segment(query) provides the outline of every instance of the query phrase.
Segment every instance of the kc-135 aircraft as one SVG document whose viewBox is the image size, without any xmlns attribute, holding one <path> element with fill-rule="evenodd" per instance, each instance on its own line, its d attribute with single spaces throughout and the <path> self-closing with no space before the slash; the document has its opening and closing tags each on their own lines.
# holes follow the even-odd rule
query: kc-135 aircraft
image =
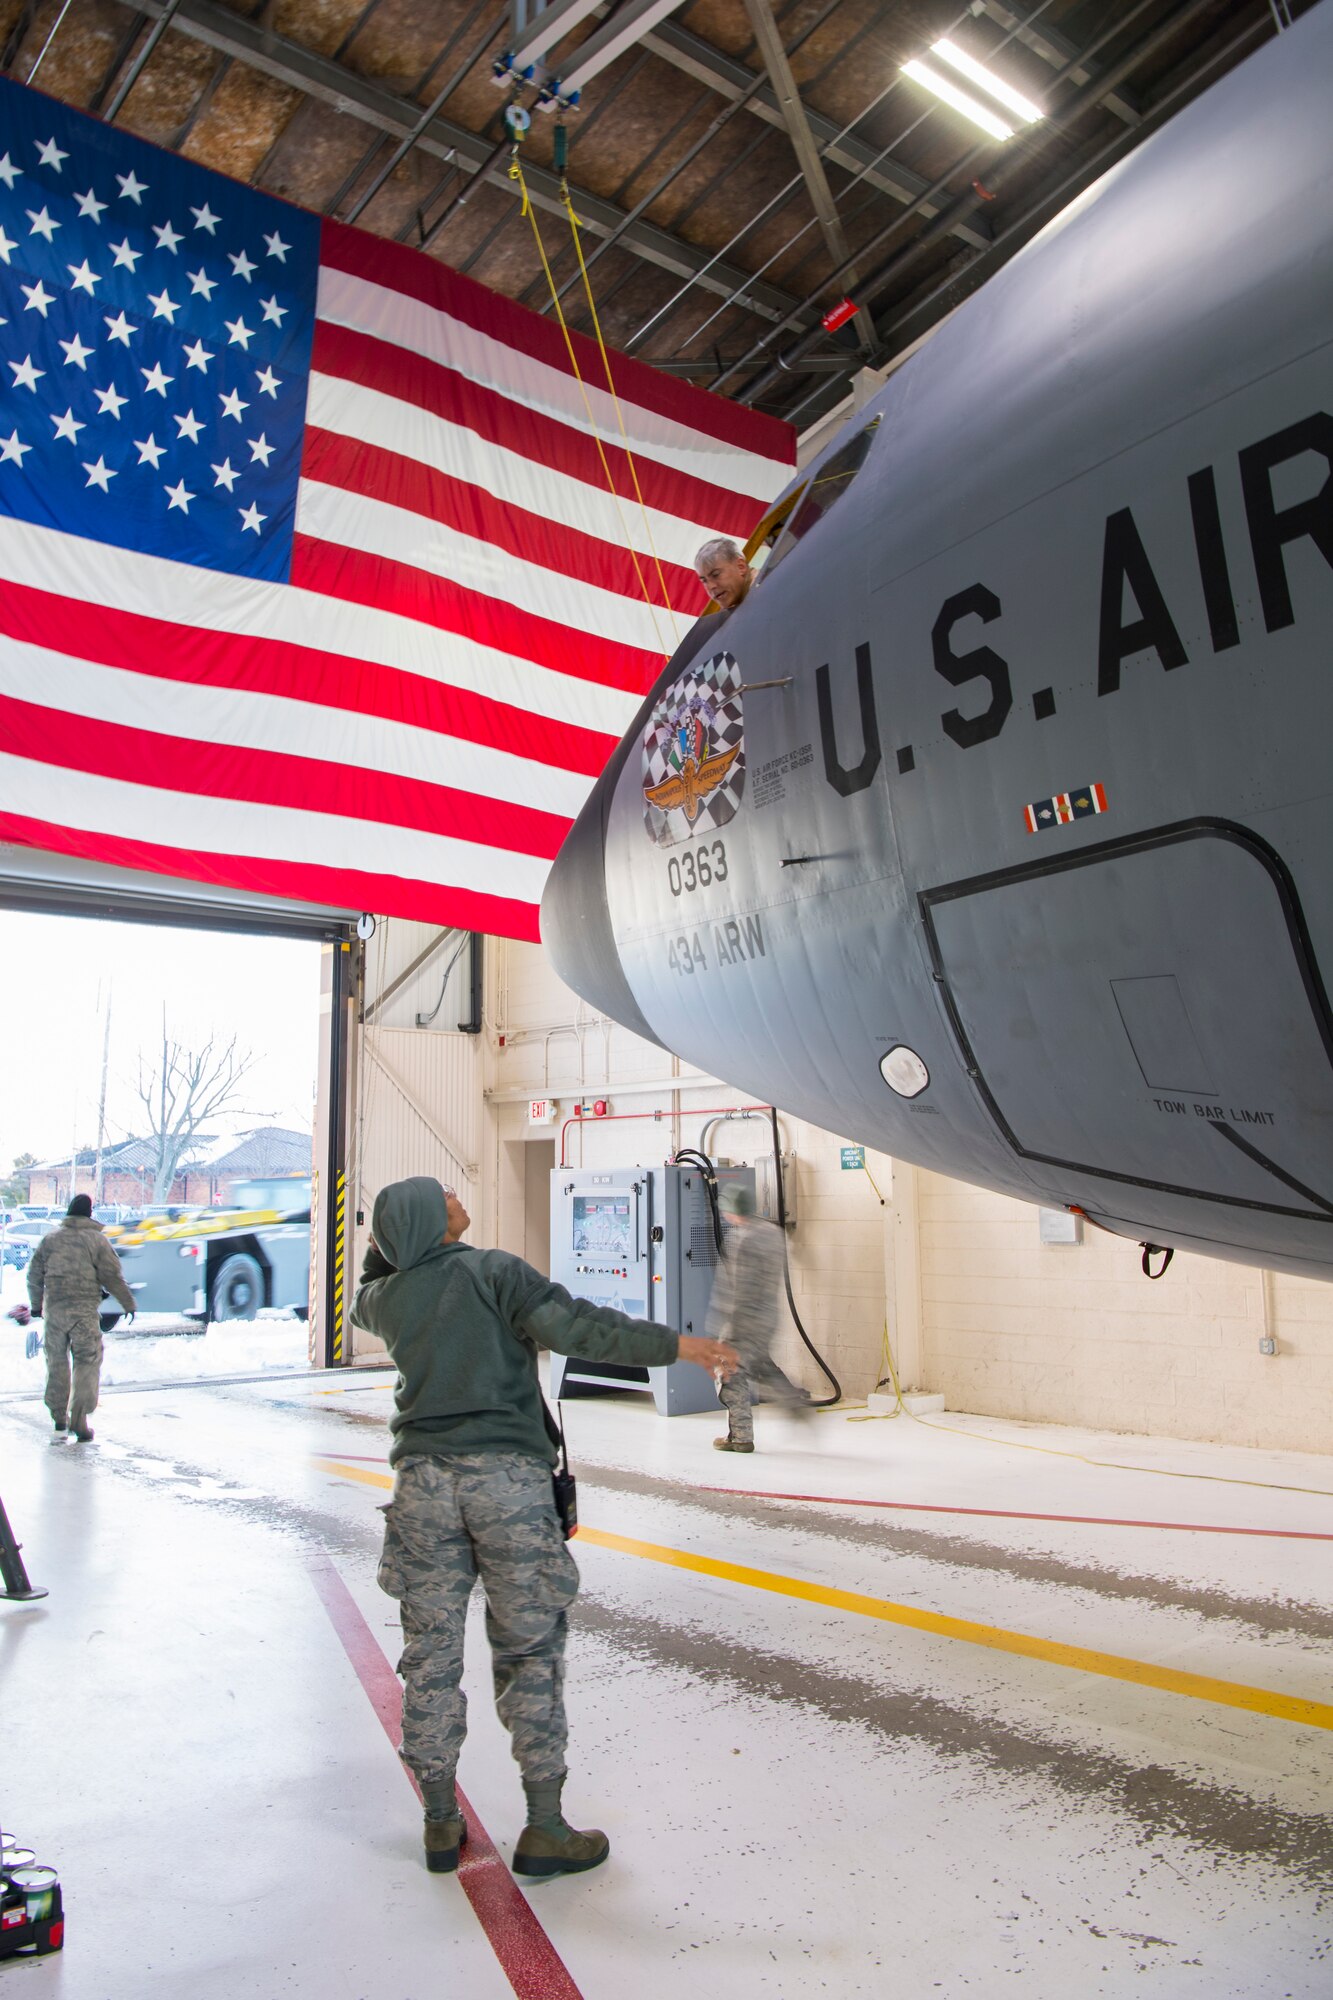
<svg viewBox="0 0 1333 2000">
<path fill-rule="evenodd" d="M 1114 1233 L 1294 1272 L 1333 1277 L 1333 85 L 1333 0 L 1326 0 L 1166 125 L 1055 220 L 903 366 L 800 480 L 767 563 L 738 609 L 698 620 L 613 757 L 559 855 L 543 904 L 543 936 L 561 978 L 613 1019 L 759 1098 L 902 1159 L 1042 1204 L 1076 1206 Z"/>
</svg>

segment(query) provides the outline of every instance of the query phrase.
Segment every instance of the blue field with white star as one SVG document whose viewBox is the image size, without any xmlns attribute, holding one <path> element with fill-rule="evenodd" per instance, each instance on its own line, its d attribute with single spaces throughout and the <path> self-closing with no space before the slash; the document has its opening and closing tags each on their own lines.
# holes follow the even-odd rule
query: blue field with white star
<svg viewBox="0 0 1333 2000">
<path fill-rule="evenodd" d="M 313 330 L 319 247 L 319 220 L 0 78 L 0 461 L 0 512 L 60 531 L 170 559 L 274 581 L 289 575 Z"/>
</svg>

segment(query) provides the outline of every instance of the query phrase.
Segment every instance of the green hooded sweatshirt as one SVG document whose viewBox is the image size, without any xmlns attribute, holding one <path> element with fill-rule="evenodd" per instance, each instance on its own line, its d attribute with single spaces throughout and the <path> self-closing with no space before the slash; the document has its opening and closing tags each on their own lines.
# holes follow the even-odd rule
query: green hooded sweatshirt
<svg viewBox="0 0 1333 2000">
<path fill-rule="evenodd" d="M 442 1241 L 448 1225 L 444 1190 L 437 1180 L 417 1176 L 381 1190 L 371 1216 L 375 1244 L 368 1250 L 352 1309 L 353 1322 L 382 1339 L 398 1371 L 390 1464 L 415 1454 L 443 1456 L 481 1451 L 522 1451 L 553 1465 L 556 1457 L 543 1423 L 536 1359 L 540 1346 L 584 1358 L 644 1366 L 666 1365 L 678 1359 L 677 1332 L 575 1298 L 515 1255 Z"/>
</svg>

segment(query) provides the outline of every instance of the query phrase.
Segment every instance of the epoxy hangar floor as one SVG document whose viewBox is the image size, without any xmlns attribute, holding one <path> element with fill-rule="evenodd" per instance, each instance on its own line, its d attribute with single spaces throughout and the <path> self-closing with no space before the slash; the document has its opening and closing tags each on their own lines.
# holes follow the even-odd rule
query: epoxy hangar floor
<svg viewBox="0 0 1333 2000">
<path fill-rule="evenodd" d="M 584 1577 L 570 1649 L 571 1818 L 610 1832 L 611 1862 L 594 1873 L 521 1889 L 506 1864 L 523 1817 L 516 1771 L 493 1713 L 478 1604 L 469 1639 L 470 1734 L 460 1773 L 474 1836 L 459 1877 L 431 1877 L 421 1862 L 419 1805 L 394 1753 L 396 1609 L 375 1587 L 391 1377 L 357 1373 L 111 1392 L 87 1448 L 56 1441 L 40 1403 L 0 1405 L 0 1488 L 42 1603 L 0 1603 L 0 1821 L 59 1870 L 67 1905 L 67 1948 L 44 1961 L 0 1964 L 5 1990 L 69 2000 L 436 2000 L 806 1999 L 810 1996 L 1136 1996 L 1252 2000 L 1333 1993 L 1333 1675 L 1333 1471 L 1325 1460 L 944 1416 L 925 1423 L 833 1411 L 806 1425 L 761 1410 L 754 1458 L 713 1453 L 716 1418 L 663 1419 L 633 1395 L 565 1405 L 585 1527 L 574 1547 Z"/>
</svg>

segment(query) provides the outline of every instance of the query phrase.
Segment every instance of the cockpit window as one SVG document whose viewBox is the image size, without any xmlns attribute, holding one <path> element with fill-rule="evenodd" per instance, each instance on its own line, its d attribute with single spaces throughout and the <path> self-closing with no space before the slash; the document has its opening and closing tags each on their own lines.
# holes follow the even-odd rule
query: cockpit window
<svg viewBox="0 0 1333 2000">
<path fill-rule="evenodd" d="M 801 482 L 771 507 L 752 532 L 744 546 L 745 557 L 758 577 L 767 565 L 790 517 L 805 493 L 807 482 Z"/>
<path fill-rule="evenodd" d="M 766 567 L 770 569 L 784 558 L 803 537 L 808 534 L 849 488 L 865 461 L 882 419 L 877 416 L 819 467 L 807 484 Z"/>
</svg>

